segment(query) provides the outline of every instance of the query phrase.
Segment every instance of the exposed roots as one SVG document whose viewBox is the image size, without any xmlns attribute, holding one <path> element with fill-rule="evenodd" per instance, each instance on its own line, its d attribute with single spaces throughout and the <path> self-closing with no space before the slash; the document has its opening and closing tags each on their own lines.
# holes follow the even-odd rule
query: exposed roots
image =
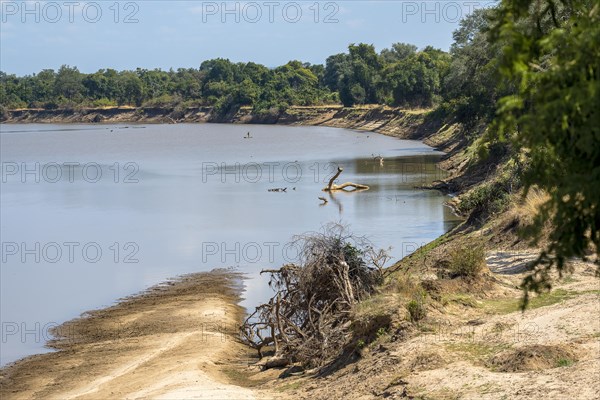
<svg viewBox="0 0 600 400">
<path fill-rule="evenodd" d="M 349 336 L 350 319 L 349 314 L 356 303 L 369 296 L 382 281 L 382 268 L 389 257 L 384 250 L 375 251 L 365 239 L 348 234 L 345 228 L 337 223 L 327 226 L 324 232 L 300 236 L 294 243 L 299 247 L 301 259 L 300 265 L 286 264 L 279 269 L 262 271 L 271 274 L 270 286 L 277 292 L 268 302 L 257 307 L 241 327 L 243 341 L 258 351 L 260 358 L 264 356 L 263 348 L 268 347 L 274 350 L 276 355 L 263 364 L 268 368 L 269 364 L 280 366 L 298 362 L 309 368 L 322 366 L 328 361 L 339 355 Z"/>
</svg>

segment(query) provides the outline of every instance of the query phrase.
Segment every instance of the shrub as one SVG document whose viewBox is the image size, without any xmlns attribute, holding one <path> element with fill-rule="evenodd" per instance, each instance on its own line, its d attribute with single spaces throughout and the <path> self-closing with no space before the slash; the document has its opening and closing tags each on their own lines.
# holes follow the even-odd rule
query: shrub
<svg viewBox="0 0 600 400">
<path fill-rule="evenodd" d="M 163 94 L 159 96 L 148 100 L 143 103 L 143 107 L 171 107 L 180 102 L 182 100 L 177 96 L 173 96 L 169 94 Z"/>
<path fill-rule="evenodd" d="M 425 293 L 422 292 L 414 296 L 414 298 L 407 303 L 406 307 L 408 311 L 410 319 L 413 323 L 420 321 L 426 317 L 427 311 L 424 303 L 425 297 Z"/>
<path fill-rule="evenodd" d="M 108 98 L 100 98 L 102 99 L 94 100 L 92 104 L 95 107 L 101 108 L 102 107 L 113 107 L 117 105 L 116 101 L 107 99 Z"/>
<path fill-rule="evenodd" d="M 479 276 L 481 272 L 486 265 L 485 256 L 485 250 L 483 245 L 479 243 L 469 246 L 461 246 L 453 250 L 450 255 L 449 270 L 451 277 L 471 277 L 471 278 Z"/>
</svg>

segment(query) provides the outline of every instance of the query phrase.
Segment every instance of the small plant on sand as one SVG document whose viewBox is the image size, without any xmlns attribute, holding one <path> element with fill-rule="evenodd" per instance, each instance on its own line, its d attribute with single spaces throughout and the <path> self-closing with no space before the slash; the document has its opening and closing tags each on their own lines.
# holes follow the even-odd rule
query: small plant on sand
<svg viewBox="0 0 600 400">
<path fill-rule="evenodd" d="M 557 361 L 557 367 L 569 367 L 569 366 L 573 365 L 574 361 L 570 359 L 566 358 L 562 358 Z"/>
<path fill-rule="evenodd" d="M 458 277 L 468 277 L 473 278 L 479 276 L 486 265 L 485 256 L 485 250 L 483 244 L 479 243 L 470 246 L 462 246 L 453 250 L 450 255 L 450 259 L 449 270 L 451 277 L 455 278 Z"/>
</svg>

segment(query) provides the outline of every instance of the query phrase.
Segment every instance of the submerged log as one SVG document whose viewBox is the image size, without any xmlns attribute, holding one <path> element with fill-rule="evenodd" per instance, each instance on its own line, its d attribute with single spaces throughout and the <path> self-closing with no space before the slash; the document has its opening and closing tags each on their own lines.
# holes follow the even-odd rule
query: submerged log
<svg viewBox="0 0 600 400">
<path fill-rule="evenodd" d="M 341 190 L 349 191 L 357 191 L 368 190 L 370 186 L 355 183 L 351 182 L 346 182 L 340 185 L 333 184 L 334 182 L 339 176 L 342 172 L 344 168 L 338 167 L 338 171 L 330 180 L 327 187 L 323 188 L 323 191 L 337 191 Z M 346 188 L 352 188 L 351 190 L 346 190 Z"/>
</svg>

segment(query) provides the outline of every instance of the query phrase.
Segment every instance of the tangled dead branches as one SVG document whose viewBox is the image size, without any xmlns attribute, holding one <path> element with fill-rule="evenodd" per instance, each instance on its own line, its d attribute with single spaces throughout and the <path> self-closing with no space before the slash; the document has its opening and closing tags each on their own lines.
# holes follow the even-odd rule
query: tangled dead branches
<svg viewBox="0 0 600 400">
<path fill-rule="evenodd" d="M 384 250 L 375 251 L 367 240 L 350 234 L 345 227 L 339 224 L 329 224 L 323 232 L 298 236 L 295 241 L 300 251 L 300 263 L 283 265 L 280 269 L 261 271 L 272 275 L 269 284 L 277 292 L 268 302 L 257 307 L 241 327 L 243 340 L 258 351 L 261 358 L 265 347 L 273 349 L 275 354 L 266 366 L 283 366 L 296 361 L 308 368 L 321 366 L 338 355 L 342 349 L 349 333 L 350 315 L 353 305 L 372 294 L 383 278 L 382 268 L 389 258 Z"/>
</svg>

